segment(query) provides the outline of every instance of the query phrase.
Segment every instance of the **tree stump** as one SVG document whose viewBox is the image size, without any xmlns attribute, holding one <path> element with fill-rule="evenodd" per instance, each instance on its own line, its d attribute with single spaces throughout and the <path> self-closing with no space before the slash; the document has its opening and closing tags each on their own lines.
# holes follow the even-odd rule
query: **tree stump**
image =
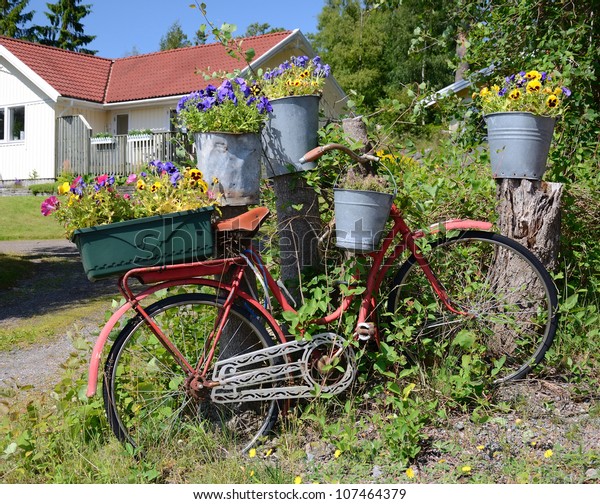
<svg viewBox="0 0 600 504">
<path fill-rule="evenodd" d="M 517 241 L 533 252 L 550 272 L 556 268 L 558 263 L 561 217 L 561 202 L 563 190 L 562 184 L 522 179 L 497 179 L 497 200 L 498 226 L 500 233 Z"/>
</svg>

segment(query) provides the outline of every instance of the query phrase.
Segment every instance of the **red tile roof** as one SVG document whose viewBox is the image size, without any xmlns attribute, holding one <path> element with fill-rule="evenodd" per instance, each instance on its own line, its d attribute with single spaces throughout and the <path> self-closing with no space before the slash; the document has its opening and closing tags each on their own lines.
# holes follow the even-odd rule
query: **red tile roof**
<svg viewBox="0 0 600 504">
<path fill-rule="evenodd" d="M 55 89 L 63 96 L 98 102 L 103 101 L 112 61 L 108 59 L 64 50 L 0 36 L 0 45 L 2 45 Z"/>
<path fill-rule="evenodd" d="M 201 73 L 197 75 L 196 70 L 229 71 L 246 66 L 244 62 L 228 56 L 221 44 L 216 43 L 117 59 L 113 60 L 64 50 L 0 36 L 0 45 L 2 45 L 55 89 L 63 96 L 101 103 L 110 103 L 180 95 L 205 87 L 207 83 Z M 291 31 L 286 31 L 244 39 L 243 48 L 253 48 L 258 58 L 290 35 Z"/>
</svg>

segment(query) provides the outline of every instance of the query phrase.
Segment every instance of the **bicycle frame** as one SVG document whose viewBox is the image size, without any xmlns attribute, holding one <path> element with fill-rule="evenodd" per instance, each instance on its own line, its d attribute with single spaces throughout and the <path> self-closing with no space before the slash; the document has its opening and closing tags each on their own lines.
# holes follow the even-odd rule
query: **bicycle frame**
<svg viewBox="0 0 600 504">
<path fill-rule="evenodd" d="M 222 321 L 226 320 L 229 308 L 237 298 L 242 299 L 268 323 L 281 343 L 286 343 L 286 336 L 274 316 L 254 298 L 239 287 L 249 264 L 242 254 L 237 257 L 168 266 L 132 269 L 119 279 L 119 288 L 125 299 L 125 303 L 115 311 L 101 331 L 95 343 L 89 365 L 88 376 L 87 396 L 91 397 L 96 393 L 100 362 L 104 347 L 112 330 L 129 310 L 133 310 L 142 317 L 161 342 L 174 356 L 183 368 L 193 374 L 197 372 L 155 325 L 140 303 L 149 296 L 160 290 L 174 286 L 197 285 L 207 286 L 226 294 Z M 444 289 L 420 253 L 416 241 L 428 234 L 435 234 L 443 230 L 463 230 L 474 229 L 486 231 L 491 229 L 492 223 L 482 221 L 455 219 L 431 225 L 427 233 L 421 229 L 413 233 L 407 225 L 396 207 L 392 206 L 390 216 L 394 225 L 383 239 L 380 250 L 368 254 L 373 260 L 366 282 L 357 319 L 357 326 L 372 319 L 376 305 L 376 295 L 387 273 L 401 254 L 407 250 L 414 255 L 437 295 L 449 311 L 468 316 L 453 306 Z M 295 312 L 267 268 L 263 268 L 269 290 L 283 310 Z M 354 295 L 344 296 L 337 310 L 313 322 L 319 325 L 326 325 L 340 318 L 354 300 Z M 128 283 L 131 278 L 136 278 L 143 284 L 153 284 L 139 293 L 133 293 Z M 227 273 L 234 279 L 225 284 L 207 277 Z M 260 256 L 256 250 L 250 249 L 249 259 L 261 261 Z M 379 343 L 379 336 L 375 326 L 374 338 Z M 392 247 L 399 234 L 401 239 Z"/>
</svg>

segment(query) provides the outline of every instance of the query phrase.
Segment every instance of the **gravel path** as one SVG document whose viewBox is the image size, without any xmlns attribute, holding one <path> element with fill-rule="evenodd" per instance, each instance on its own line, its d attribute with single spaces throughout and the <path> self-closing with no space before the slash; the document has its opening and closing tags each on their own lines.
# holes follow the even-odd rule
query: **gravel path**
<svg viewBox="0 0 600 504">
<path fill-rule="evenodd" d="M 118 295 L 116 283 L 109 280 L 93 283 L 86 278 L 81 265 L 76 247 L 69 240 L 56 240 L 8 241 L 0 241 L 0 254 L 27 256 L 32 265 L 32 275 L 24 279 L 10 290 L 0 290 L 0 328 L 9 330 L 14 327 L 27 327 L 29 317 L 47 313 L 57 312 L 64 308 L 84 304 L 101 296 Z M 65 332 L 57 338 L 44 344 L 24 349 L 16 349 L 0 353 L 0 387 L 20 387 L 31 385 L 40 390 L 47 390 L 55 384 L 60 375 L 60 366 L 67 359 L 73 348 L 69 334 L 76 330 L 78 334 L 91 336 L 98 331 L 103 314 L 99 313 L 88 319 L 65 321 Z"/>
</svg>

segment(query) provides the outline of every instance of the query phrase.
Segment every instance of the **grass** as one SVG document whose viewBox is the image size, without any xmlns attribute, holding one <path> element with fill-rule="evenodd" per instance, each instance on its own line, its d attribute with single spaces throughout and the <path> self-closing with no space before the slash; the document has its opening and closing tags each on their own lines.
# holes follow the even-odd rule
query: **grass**
<svg viewBox="0 0 600 504">
<path fill-rule="evenodd" d="M 99 323 L 104 319 L 98 314 L 103 314 L 106 309 L 110 307 L 110 301 L 107 297 L 94 300 L 86 304 L 63 308 L 59 311 L 55 311 L 27 318 L 26 323 L 0 327 L 0 352 L 12 350 L 16 348 L 26 348 L 34 345 L 47 343 L 62 335 L 72 326 L 76 328 L 78 321 L 92 317 L 98 318 Z"/>
<path fill-rule="evenodd" d="M 13 287 L 19 279 L 23 279 L 29 277 L 32 273 L 32 269 L 29 260 L 21 256 L 0 254 L 0 289 L 7 289 Z"/>
<path fill-rule="evenodd" d="M 45 217 L 41 214 L 40 206 L 45 197 L 39 196 L 16 196 L 12 197 L 0 197 L 0 241 L 5 240 L 59 239 L 64 237 L 64 229 L 51 217 Z"/>
</svg>

